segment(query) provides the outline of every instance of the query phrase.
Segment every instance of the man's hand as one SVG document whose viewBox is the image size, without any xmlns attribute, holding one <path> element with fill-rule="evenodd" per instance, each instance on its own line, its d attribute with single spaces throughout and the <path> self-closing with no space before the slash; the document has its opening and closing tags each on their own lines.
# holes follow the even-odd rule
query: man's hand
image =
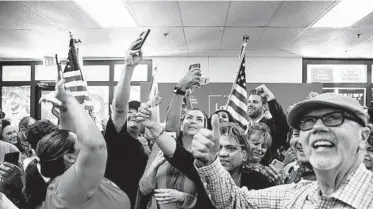
<svg viewBox="0 0 373 209">
<path fill-rule="evenodd" d="M 141 43 L 142 39 L 140 38 L 138 39 L 132 43 L 131 44 L 129 48 L 126 52 L 125 57 L 125 64 L 126 62 L 127 66 L 131 66 L 135 67 L 142 59 L 142 53 L 141 49 L 135 50 L 134 50 L 137 45 Z"/>
<path fill-rule="evenodd" d="M 200 69 L 194 69 L 189 71 L 188 71 L 186 75 L 178 82 L 177 87 L 178 87 L 183 91 L 185 91 L 191 88 L 192 86 L 197 85 L 199 84 L 200 80 L 202 74 Z"/>
<path fill-rule="evenodd" d="M 257 92 L 261 92 L 260 95 L 262 97 L 266 98 L 268 102 L 269 101 L 270 101 L 274 99 L 275 99 L 275 97 L 273 93 L 263 84 L 261 85 L 256 88 Z"/>
<path fill-rule="evenodd" d="M 219 117 L 216 113 L 212 117 L 211 123 L 212 127 L 212 131 L 211 131 L 207 129 L 200 129 L 200 131 L 194 136 L 191 147 L 191 152 L 195 158 L 199 160 L 204 166 L 211 164 L 216 158 L 220 149 L 220 130 Z"/>
</svg>

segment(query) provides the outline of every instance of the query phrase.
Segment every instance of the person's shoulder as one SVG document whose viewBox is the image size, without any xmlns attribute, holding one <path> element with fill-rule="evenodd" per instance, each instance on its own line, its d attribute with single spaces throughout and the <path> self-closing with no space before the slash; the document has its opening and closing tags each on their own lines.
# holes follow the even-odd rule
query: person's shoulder
<svg viewBox="0 0 373 209">
<path fill-rule="evenodd" d="M 18 148 L 14 145 L 10 143 L 6 142 L 0 140 L 0 146 L 1 146 L 6 149 L 4 150 L 7 152 L 20 152 Z"/>
</svg>

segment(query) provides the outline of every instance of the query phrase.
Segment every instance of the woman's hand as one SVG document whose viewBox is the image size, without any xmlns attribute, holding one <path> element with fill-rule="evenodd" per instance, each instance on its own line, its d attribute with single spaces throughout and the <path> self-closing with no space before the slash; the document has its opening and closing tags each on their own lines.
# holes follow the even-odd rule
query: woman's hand
<svg viewBox="0 0 373 209">
<path fill-rule="evenodd" d="M 182 192 L 172 189 L 155 189 L 155 195 L 154 193 L 155 199 L 156 199 L 158 204 L 166 204 L 178 202 L 180 203 L 184 202 L 186 193 Z"/>
<path fill-rule="evenodd" d="M 146 106 L 145 104 L 141 104 L 141 105 L 138 110 L 138 112 L 134 114 L 134 118 L 135 117 L 137 122 L 144 126 L 144 127 L 150 129 L 148 130 L 152 130 L 156 126 L 157 122 L 151 120 L 151 114 L 150 106 Z"/>
<path fill-rule="evenodd" d="M 152 164 L 153 167 L 159 168 L 162 164 L 166 162 L 166 159 L 165 159 L 162 151 L 159 151 L 157 155 L 153 161 Z"/>
<path fill-rule="evenodd" d="M 270 181 L 276 184 L 277 185 L 278 185 L 282 184 L 281 177 L 282 176 L 278 173 L 273 165 L 268 165 L 270 166 L 264 166 L 260 169 L 260 173 L 261 173 L 268 177 Z"/>
</svg>

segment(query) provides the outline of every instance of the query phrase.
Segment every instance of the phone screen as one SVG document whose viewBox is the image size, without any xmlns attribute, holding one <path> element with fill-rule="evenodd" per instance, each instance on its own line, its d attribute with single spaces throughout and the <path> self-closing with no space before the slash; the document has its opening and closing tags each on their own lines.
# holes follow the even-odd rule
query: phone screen
<svg viewBox="0 0 373 209">
<path fill-rule="evenodd" d="M 4 155 L 4 162 L 6 162 L 16 165 L 18 165 L 19 157 L 19 152 L 11 152 L 13 153 L 8 153 Z"/>
</svg>

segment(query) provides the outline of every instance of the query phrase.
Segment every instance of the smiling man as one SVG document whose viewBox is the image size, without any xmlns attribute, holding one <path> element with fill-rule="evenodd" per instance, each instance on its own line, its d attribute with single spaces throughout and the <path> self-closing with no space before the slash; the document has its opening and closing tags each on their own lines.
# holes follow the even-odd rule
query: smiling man
<svg viewBox="0 0 373 209">
<path fill-rule="evenodd" d="M 219 146 L 218 135 L 214 132 L 203 130 L 193 139 L 192 152 L 196 160 L 195 165 L 208 193 L 210 193 L 212 200 L 218 208 L 233 208 L 237 209 L 244 208 L 293 208 L 297 209 L 310 208 L 368 209 L 373 207 L 373 173 L 366 169 L 363 162 L 366 151 L 366 143 L 370 132 L 367 126 L 367 116 L 362 107 L 355 99 L 348 97 L 331 93 L 317 95 L 309 100 L 298 103 L 289 113 L 288 122 L 294 128 L 300 130 L 299 138 L 307 158 L 313 167 L 316 175 L 316 181 L 302 181 L 298 183 L 278 186 L 262 190 L 250 191 L 244 188 L 238 188 L 230 176 L 220 164 L 217 155 Z"/>
</svg>

